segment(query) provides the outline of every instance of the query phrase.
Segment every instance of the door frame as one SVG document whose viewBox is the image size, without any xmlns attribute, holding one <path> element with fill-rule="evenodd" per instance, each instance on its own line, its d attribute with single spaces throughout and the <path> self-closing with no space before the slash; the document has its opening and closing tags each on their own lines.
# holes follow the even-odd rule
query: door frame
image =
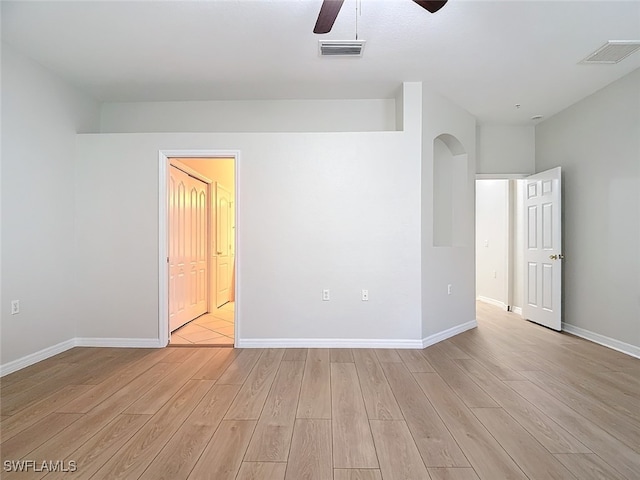
<svg viewBox="0 0 640 480">
<path fill-rule="evenodd" d="M 241 292 L 240 286 L 241 274 L 240 264 L 241 254 L 238 247 L 238 233 L 241 229 L 241 204 L 238 200 L 239 196 L 239 174 L 240 151 L 236 150 L 196 149 L 159 150 L 158 155 L 158 216 L 158 275 L 159 279 L 158 288 L 158 336 L 161 346 L 168 346 L 170 338 L 168 296 L 169 284 L 168 259 L 168 193 L 169 171 L 170 158 L 175 157 L 211 159 L 220 158 L 234 158 L 235 204 L 235 219 L 236 233 L 234 241 L 234 247 L 236 271 L 235 278 L 234 347 L 238 342 L 239 323 L 241 318 L 241 310 L 240 306 Z"/>
</svg>

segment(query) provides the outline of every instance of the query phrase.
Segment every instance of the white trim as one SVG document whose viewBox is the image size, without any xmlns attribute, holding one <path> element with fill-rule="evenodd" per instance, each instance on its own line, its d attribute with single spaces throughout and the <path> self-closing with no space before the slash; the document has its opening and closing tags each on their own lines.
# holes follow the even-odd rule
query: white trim
<svg viewBox="0 0 640 480">
<path fill-rule="evenodd" d="M 76 346 L 75 339 L 70 339 L 25 356 L 16 360 L 0 365 L 0 377 L 4 376 L 24 368 L 63 352 Z"/>
<path fill-rule="evenodd" d="M 442 341 L 457 335 L 473 328 L 477 328 L 477 320 L 473 320 L 465 323 L 448 329 L 438 333 L 429 336 L 422 339 L 421 345 L 422 346 L 418 348 L 424 348 Z"/>
<path fill-rule="evenodd" d="M 487 297 L 481 296 L 477 296 L 477 300 L 496 306 L 504 310 L 508 310 L 508 306 L 503 302 Z"/>
<path fill-rule="evenodd" d="M 449 338 L 477 326 L 476 320 L 471 321 L 419 340 L 409 339 L 322 339 L 276 338 L 254 339 L 236 339 L 236 348 L 378 348 L 401 349 L 421 349 Z M 0 377 L 14 372 L 51 357 L 74 347 L 107 347 L 130 348 L 163 348 L 167 344 L 155 338 L 115 338 L 77 337 L 47 348 L 0 366 Z M 637 353 L 640 358 L 640 348 Z"/>
<path fill-rule="evenodd" d="M 0 377 L 4 376 L 42 361 L 75 347 L 107 347 L 130 348 L 159 348 L 166 347 L 156 338 L 88 338 L 76 337 L 38 351 L 2 365 L 0 365 Z"/>
<path fill-rule="evenodd" d="M 180 150 L 159 150 L 158 191 L 159 216 L 158 221 L 158 268 L 158 328 L 159 336 L 158 341 L 164 346 L 168 345 L 170 337 L 169 326 L 168 297 L 168 270 L 167 266 L 168 248 L 168 223 L 167 219 L 168 211 L 167 207 L 168 189 L 168 172 L 169 158 L 173 157 L 194 158 L 234 158 L 235 194 L 235 220 L 236 230 L 234 250 L 236 265 L 235 285 L 234 289 L 235 293 L 234 336 L 237 347 L 239 326 L 241 318 L 239 296 L 240 298 L 240 271 L 238 247 L 238 236 L 240 220 L 239 186 L 239 171 L 240 151 L 234 150 L 184 149 Z"/>
<path fill-rule="evenodd" d="M 638 358 L 640 358 L 640 347 L 625 343 L 615 339 L 569 324 L 562 322 L 562 330 L 566 332 L 604 346 L 631 356 Z"/>
<path fill-rule="evenodd" d="M 83 337 L 75 338 L 75 346 L 84 347 L 105 347 L 128 348 L 162 348 L 166 346 L 156 338 L 115 338 Z"/>
<path fill-rule="evenodd" d="M 452 337 L 470 329 L 477 327 L 477 320 L 473 320 L 422 339 L 423 340 L 407 339 L 339 339 L 313 338 L 309 339 L 291 338 L 238 339 L 236 342 L 236 348 L 373 348 L 408 349 L 421 349 Z"/>
<path fill-rule="evenodd" d="M 422 343 L 420 340 L 404 339 L 351 339 L 329 338 L 257 338 L 253 339 L 236 339 L 236 348 L 378 348 L 401 349 L 418 349 L 422 348 Z"/>
<path fill-rule="evenodd" d="M 159 205 L 158 232 L 159 251 L 158 278 L 158 339 L 161 343 L 165 341 L 165 345 L 169 343 L 170 337 L 169 327 L 168 296 L 168 216 L 168 178 L 169 152 L 159 151 L 159 194 L 158 201 Z"/>
<path fill-rule="evenodd" d="M 512 306 L 511 309 L 512 313 L 518 314 L 518 315 L 522 316 L 522 308 L 520 307 Z"/>
</svg>

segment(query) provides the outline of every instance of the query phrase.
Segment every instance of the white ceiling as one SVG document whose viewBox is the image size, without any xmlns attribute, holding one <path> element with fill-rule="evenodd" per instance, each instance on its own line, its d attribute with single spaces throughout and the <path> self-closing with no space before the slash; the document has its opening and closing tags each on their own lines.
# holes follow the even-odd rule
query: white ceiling
<svg viewBox="0 0 640 480">
<path fill-rule="evenodd" d="M 477 116 L 480 123 L 522 125 L 533 124 L 530 117 L 539 113 L 548 117 L 639 67 L 640 51 L 615 65 L 581 65 L 577 63 L 608 40 L 640 40 L 640 1 L 585 1 L 452 0 L 436 14 L 428 13 L 410 0 L 361 0 L 362 14 L 357 17 L 359 38 L 367 41 L 363 58 L 319 58 L 318 39 L 355 39 L 356 0 L 346 0 L 331 33 L 320 36 L 312 32 L 322 0 L 86 1 L 15 2 L 2 0 L 2 40 L 103 101 L 224 100 L 249 99 L 392 98 L 401 81 L 421 81 Z"/>
</svg>

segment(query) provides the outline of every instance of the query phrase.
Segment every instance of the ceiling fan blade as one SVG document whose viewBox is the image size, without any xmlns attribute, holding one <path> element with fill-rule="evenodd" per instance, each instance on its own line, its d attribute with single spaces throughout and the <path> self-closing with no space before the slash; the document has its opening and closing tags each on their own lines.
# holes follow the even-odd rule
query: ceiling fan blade
<svg viewBox="0 0 640 480">
<path fill-rule="evenodd" d="M 431 13 L 434 13 L 441 9 L 447 2 L 447 0 L 439 1 L 412 0 L 416 3 Z"/>
<path fill-rule="evenodd" d="M 324 0 L 320 10 L 316 24 L 314 28 L 313 32 L 317 34 L 322 34 L 330 32 L 344 1 L 345 0 Z"/>
</svg>

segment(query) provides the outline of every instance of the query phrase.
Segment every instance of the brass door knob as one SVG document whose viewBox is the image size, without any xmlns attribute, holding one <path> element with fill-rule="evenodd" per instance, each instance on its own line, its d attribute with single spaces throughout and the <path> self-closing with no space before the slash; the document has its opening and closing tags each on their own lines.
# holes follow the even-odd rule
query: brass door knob
<svg viewBox="0 0 640 480">
<path fill-rule="evenodd" d="M 565 255 L 561 254 L 554 255 L 556 254 L 552 255 L 551 255 L 548 257 L 552 260 L 563 259 Z"/>
</svg>

